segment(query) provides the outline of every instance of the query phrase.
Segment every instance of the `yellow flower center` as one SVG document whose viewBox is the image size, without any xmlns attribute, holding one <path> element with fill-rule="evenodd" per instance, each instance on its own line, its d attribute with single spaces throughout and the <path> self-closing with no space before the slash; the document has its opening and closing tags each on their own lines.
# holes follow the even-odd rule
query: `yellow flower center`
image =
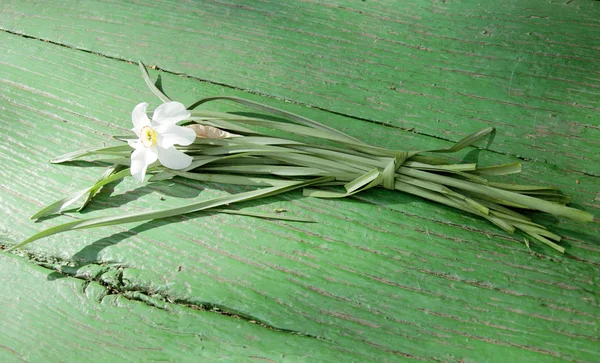
<svg viewBox="0 0 600 363">
<path fill-rule="evenodd" d="M 157 140 L 157 135 L 156 131 L 149 126 L 144 126 L 141 131 L 140 134 L 140 139 L 142 143 L 145 147 L 149 148 L 155 145 Z"/>
</svg>

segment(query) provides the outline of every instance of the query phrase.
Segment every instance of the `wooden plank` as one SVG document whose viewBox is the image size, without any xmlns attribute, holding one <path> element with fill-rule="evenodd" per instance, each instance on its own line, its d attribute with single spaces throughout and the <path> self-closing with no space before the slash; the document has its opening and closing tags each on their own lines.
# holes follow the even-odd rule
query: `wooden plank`
<svg viewBox="0 0 600 363">
<path fill-rule="evenodd" d="M 529 252 L 516 237 L 510 237 L 484 222 L 409 196 L 382 191 L 371 191 L 351 200 L 327 201 L 303 198 L 298 192 L 246 205 L 250 209 L 268 211 L 281 207 L 296 215 L 317 219 L 317 224 L 284 223 L 223 215 L 195 215 L 154 222 L 70 233 L 49 238 L 30 246 L 28 259 L 70 276 L 104 284 L 120 294 L 136 293 L 139 298 L 178 305 L 211 307 L 277 328 L 317 338 L 343 350 L 346 360 L 397 360 L 402 358 L 479 361 L 499 357 L 527 362 L 554 359 L 594 361 L 598 348 L 598 222 L 586 225 L 563 221 L 548 221 L 564 236 L 570 253 L 562 257 L 537 244 Z M 0 36 L 0 131 L 4 138 L 0 146 L 2 188 L 0 205 L 6 216 L 2 224 L 2 245 L 14 244 L 45 226 L 70 220 L 74 216 L 62 216 L 36 225 L 26 218 L 67 191 L 89 186 L 102 169 L 82 162 L 72 166 L 48 166 L 47 159 L 69 150 L 110 143 L 109 135 L 130 130 L 129 110 L 138 102 L 152 99 L 142 82 L 135 65 L 2 32 Z M 445 141 L 254 95 L 184 77 L 155 72 L 173 97 L 187 103 L 207 95 L 234 95 L 252 98 L 318 119 L 354 135 L 387 146 L 398 144 L 409 148 L 448 145 Z M 202 198 L 245 189 L 177 180 L 140 186 L 128 180 L 116 185 L 112 196 L 103 193 L 85 214 L 89 216 L 131 211 L 181 204 L 184 198 Z M 516 180 L 558 184 L 589 211 L 599 210 L 598 178 L 561 172 L 546 163 L 525 162 L 525 174 Z M 492 152 L 480 151 L 482 162 L 507 161 L 507 157 Z M 34 315 L 23 315 L 23 325 L 40 334 Z M 24 344 L 11 340 L 4 346 L 22 354 Z M 226 339 L 242 346 L 243 336 L 235 335 Z M 76 294 L 59 303 L 66 310 Z M 332 359 L 338 353 L 325 351 L 323 360 Z M 329 350 L 330 346 L 315 346 L 315 350 Z M 118 354 L 131 357 L 119 347 Z M 214 355 L 217 348 L 206 347 Z"/>
<path fill-rule="evenodd" d="M 402 4 L 395 1 L 304 1 L 284 2 L 276 0 L 253 2 L 206 1 L 194 3 L 165 0 L 148 2 L 66 1 L 58 8 L 51 1 L 5 2 L 0 13 L 0 27 L 5 30 L 129 61 L 142 60 L 166 70 L 276 98 L 309 105 L 370 121 L 414 130 L 419 133 L 456 141 L 467 134 L 488 126 L 496 126 L 502 130 L 492 148 L 500 153 L 557 165 L 560 169 L 600 176 L 600 106 L 598 102 L 600 66 L 599 29 L 600 7 L 596 1 L 584 0 L 563 2 L 528 0 L 507 4 L 503 2 L 488 3 L 472 0 L 456 2 L 418 1 Z"/>
<path fill-rule="evenodd" d="M 0 278 L 4 293 L 0 295 L 2 330 L 0 334 L 0 358 L 4 362 L 45 361 L 185 361 L 192 359 L 217 360 L 236 357 L 245 361 L 320 361 L 342 354 L 337 346 L 329 342 L 299 335 L 265 328 L 241 319 L 208 311 L 199 310 L 150 298 L 141 301 L 134 291 L 123 293 L 112 290 L 104 284 L 66 276 L 30 263 L 26 260 L 12 255 L 0 254 L 0 264 L 3 272 Z"/>
</svg>

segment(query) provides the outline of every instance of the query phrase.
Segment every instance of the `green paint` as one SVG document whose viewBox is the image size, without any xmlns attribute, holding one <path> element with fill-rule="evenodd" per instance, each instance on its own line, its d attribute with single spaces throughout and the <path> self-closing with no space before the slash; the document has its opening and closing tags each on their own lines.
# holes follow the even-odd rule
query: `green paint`
<svg viewBox="0 0 600 363">
<path fill-rule="evenodd" d="M 133 62 L 140 60 L 170 71 L 340 113 L 414 130 L 421 134 L 457 140 L 484 127 L 504 125 L 505 131 L 498 136 L 492 149 L 525 158 L 554 164 L 563 169 L 600 175 L 598 81 L 592 75 L 600 71 L 595 25 L 600 9 L 596 1 L 584 0 L 562 3 L 535 0 L 503 2 L 460 1 L 442 2 L 418 1 L 407 5 L 392 1 L 285 2 L 279 1 L 254 2 L 245 6 L 221 2 L 184 6 L 172 1 L 149 4 L 132 4 L 109 1 L 71 1 L 64 2 L 64 7 L 48 7 L 40 1 L 7 5 L 0 15 L 0 28 Z"/>
<path fill-rule="evenodd" d="M 230 215 L 198 215 L 53 236 L 29 247 L 29 260 L 0 255 L 4 328 L 0 334 L 2 360 L 79 360 L 93 356 L 103 360 L 226 358 L 245 361 L 258 357 L 279 361 L 398 361 L 406 357 L 452 361 L 595 361 L 598 351 L 598 267 L 600 256 L 597 221 L 589 224 L 535 217 L 565 238 L 568 255 L 561 256 L 535 242 L 528 251 L 519 235 L 511 236 L 481 220 L 417 198 L 376 189 L 346 200 L 307 199 L 297 192 L 246 204 L 246 209 L 266 213 L 282 208 L 289 214 L 319 221 L 311 224 L 267 221 Z M 367 142 L 389 148 L 434 149 L 450 146 L 449 142 L 423 134 L 454 140 L 489 123 L 499 128 L 491 151 L 479 151 L 479 162 L 489 165 L 517 161 L 511 154 L 542 161 L 523 161 L 524 173 L 507 179 L 524 184 L 552 184 L 572 196 L 576 205 L 598 216 L 600 199 L 598 178 L 577 172 L 598 173 L 598 119 L 596 90 L 597 50 L 585 44 L 594 41 L 592 20 L 598 13 L 597 2 L 577 1 L 565 4 L 530 1 L 479 5 L 475 2 L 419 3 L 415 6 L 346 1 L 337 3 L 261 2 L 246 8 L 208 2 L 195 10 L 168 2 L 155 3 L 143 9 L 122 2 L 85 2 L 62 9 L 47 4 L 14 2 L 0 8 L 0 28 L 100 53 L 93 54 L 0 31 L 0 158 L 2 166 L 0 241 L 6 245 L 25 239 L 45 226 L 72 220 L 68 215 L 33 225 L 28 218 L 42 206 L 94 183 L 104 168 L 83 163 L 79 167 L 51 165 L 48 160 L 69 150 L 116 144 L 108 135 L 129 133 L 131 107 L 142 101 L 157 103 L 139 76 L 137 65 L 102 56 L 138 61 L 274 97 L 267 97 L 157 71 L 167 95 L 186 104 L 210 95 L 244 97 L 310 117 Z M 104 189 L 90 205 L 86 216 L 107 215 L 112 207 L 124 212 L 179 206 L 191 198 L 206 198 L 248 190 L 242 187 L 174 180 L 140 186 L 128 180 L 114 186 L 111 197 Z M 347 117 L 298 105 L 302 102 L 355 117 Z M 215 103 L 210 108 L 222 112 L 236 106 Z M 415 129 L 416 133 L 383 126 L 379 122 Z M 457 156 L 469 160 L 478 152 L 471 149 Z M 34 263 L 64 272 L 61 278 Z M 173 41 L 186 37 L 186 48 Z M 535 148 L 554 149 L 547 156 Z M 518 142 L 507 144 L 513 134 Z"/>
</svg>

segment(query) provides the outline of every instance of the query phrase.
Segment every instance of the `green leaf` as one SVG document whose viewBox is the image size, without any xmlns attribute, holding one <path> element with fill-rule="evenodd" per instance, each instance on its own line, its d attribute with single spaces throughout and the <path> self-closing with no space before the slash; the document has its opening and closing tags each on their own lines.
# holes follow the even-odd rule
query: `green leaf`
<svg viewBox="0 0 600 363">
<path fill-rule="evenodd" d="M 461 150 L 468 146 L 469 146 L 481 140 L 496 130 L 491 127 L 489 127 L 467 136 L 454 144 L 453 146 L 444 149 L 428 150 L 428 152 L 443 153 L 453 153 Z"/>
<path fill-rule="evenodd" d="M 414 161 L 408 161 L 403 164 L 403 166 L 414 168 L 419 170 L 442 171 L 473 171 L 477 170 L 477 164 L 473 163 L 458 164 L 454 164 L 432 165 L 428 164 Z"/>
<path fill-rule="evenodd" d="M 106 171 L 104 172 L 96 183 L 91 189 L 88 193 L 88 195 L 85 201 L 77 211 L 80 211 L 87 206 L 102 188 L 103 184 L 101 184 L 103 181 L 118 172 L 122 169 L 122 165 L 115 164 L 109 167 L 108 167 Z"/>
<path fill-rule="evenodd" d="M 281 176 L 292 177 L 321 176 L 330 175 L 333 173 L 314 168 L 293 166 L 269 165 L 230 165 L 226 166 L 211 166 L 202 168 L 203 171 L 251 174 L 269 174 Z"/>
<path fill-rule="evenodd" d="M 502 189 L 506 190 L 517 191 L 532 191 L 553 190 L 557 190 L 557 188 L 553 186 L 543 186 L 525 185 L 513 184 L 493 182 L 488 182 L 488 186 Z"/>
<path fill-rule="evenodd" d="M 381 173 L 378 169 L 374 169 L 360 176 L 344 185 L 344 187 L 349 195 L 354 193 L 355 191 L 362 190 L 366 188 L 374 186 L 374 181 L 381 183 L 382 177 Z"/>
<path fill-rule="evenodd" d="M 452 190 L 440 184 L 435 183 L 419 179 L 418 179 L 403 175 L 397 175 L 395 180 L 425 189 L 443 194 L 449 195 L 456 194 Z"/>
<path fill-rule="evenodd" d="M 241 131 L 226 127 L 227 124 L 236 123 L 240 123 L 264 127 L 285 132 L 296 135 L 306 136 L 343 143 L 355 143 L 355 141 L 339 135 L 330 133 L 304 126 L 255 118 L 250 118 L 239 116 L 232 116 L 224 120 L 211 120 L 210 123 L 216 127 L 239 132 Z M 192 116 L 188 119 L 200 123 L 204 120 L 201 116 L 197 116 L 196 110 L 191 110 Z"/>
<path fill-rule="evenodd" d="M 129 168 L 128 168 L 117 173 L 111 175 L 105 178 L 102 178 L 96 183 L 92 186 L 74 193 L 47 206 L 33 215 L 30 219 L 37 219 L 42 217 L 60 212 L 75 202 L 84 195 L 98 189 L 107 184 L 113 181 L 118 180 L 130 174 Z"/>
<path fill-rule="evenodd" d="M 260 111 L 270 113 L 274 115 L 281 116 L 301 125 L 307 126 L 319 130 L 323 132 L 332 134 L 351 142 L 362 144 L 363 142 L 339 131 L 335 129 L 299 115 L 272 107 L 256 102 L 235 97 L 220 96 L 216 97 L 212 97 L 201 99 L 189 107 L 190 110 L 202 104 L 213 101 L 222 100 L 230 101 L 250 107 Z"/>
<path fill-rule="evenodd" d="M 403 167 L 398 170 L 402 174 L 431 181 L 464 190 L 510 202 L 558 216 L 562 216 L 576 220 L 586 222 L 592 221 L 594 217 L 590 213 L 547 201 L 521 194 L 492 187 L 455 179 L 423 171 Z"/>
<path fill-rule="evenodd" d="M 85 156 L 98 155 L 107 155 L 122 156 L 131 154 L 132 148 L 128 145 L 119 145 L 108 147 L 98 148 L 81 150 L 65 154 L 50 160 L 50 163 L 61 163 L 74 160 Z"/>
<path fill-rule="evenodd" d="M 298 154 L 274 154 L 269 156 L 273 159 L 287 162 L 292 165 L 302 166 L 320 169 L 326 171 L 343 174 L 352 173 L 359 175 L 370 170 L 360 166 L 361 165 L 356 165 L 352 166 L 347 163 L 344 163 L 310 155 Z"/>
<path fill-rule="evenodd" d="M 189 204 L 179 207 L 139 213 L 90 218 L 73 221 L 52 227 L 40 232 L 20 243 L 8 249 L 7 251 L 22 247 L 38 239 L 66 231 L 114 225 L 158 219 L 205 210 L 216 207 L 255 199 L 270 196 L 311 185 L 333 180 L 327 176 L 306 181 L 289 181 L 285 185 L 265 188 L 263 189 L 219 197 Z"/>
<path fill-rule="evenodd" d="M 165 102 L 169 102 L 172 100 L 162 92 L 155 84 L 150 77 L 146 68 L 144 64 L 140 61 L 139 60 L 138 64 L 144 80 L 146 84 L 149 88 L 163 103 Z"/>
<path fill-rule="evenodd" d="M 506 175 L 516 173 L 521 173 L 521 163 L 516 162 L 514 163 L 506 164 L 494 166 L 486 167 L 476 167 L 478 168 L 472 172 L 479 175 Z"/>
<path fill-rule="evenodd" d="M 316 223 L 316 221 L 310 219 L 286 215 L 281 213 L 274 213 L 252 212 L 239 210 L 223 209 L 212 209 L 213 213 L 214 212 L 229 214 L 246 216 L 265 219 L 281 220 L 299 222 L 312 223 Z"/>
<path fill-rule="evenodd" d="M 258 177 L 228 174 L 218 174 L 204 173 L 186 172 L 171 170 L 170 171 L 173 175 L 195 180 L 206 182 L 251 186 L 286 186 L 291 181 L 282 179 Z"/>
<path fill-rule="evenodd" d="M 547 239 L 540 235 L 533 233 L 527 233 L 531 236 L 541 242 L 553 248 L 559 252 L 564 254 L 565 248 Z"/>
</svg>

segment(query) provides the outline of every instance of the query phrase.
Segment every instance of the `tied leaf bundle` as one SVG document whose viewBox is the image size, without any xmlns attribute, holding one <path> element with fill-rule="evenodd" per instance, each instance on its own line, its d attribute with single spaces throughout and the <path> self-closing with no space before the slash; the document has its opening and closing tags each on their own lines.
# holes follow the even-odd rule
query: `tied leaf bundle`
<svg viewBox="0 0 600 363">
<path fill-rule="evenodd" d="M 489 136 L 495 129 L 486 128 L 461 140 L 447 149 L 406 151 L 391 150 L 369 145 L 330 127 L 297 115 L 247 100 L 230 97 L 213 97 L 200 100 L 187 109 L 185 123 L 198 135 L 190 145 L 176 147 L 191 161 L 187 167 L 176 170 L 154 163 L 147 170 L 152 173 L 151 182 L 179 177 L 202 181 L 262 187 L 255 190 L 196 202 L 179 207 L 139 213 L 80 219 L 44 230 L 11 248 L 21 247 L 38 239 L 64 231 L 151 220 L 210 209 L 214 211 L 267 218 L 306 222 L 310 220 L 277 214 L 270 214 L 221 209 L 226 205 L 274 195 L 301 188 L 305 197 L 336 198 L 346 197 L 376 187 L 413 194 L 484 218 L 509 233 L 519 230 L 527 236 L 543 243 L 562 253 L 565 249 L 556 243 L 562 238 L 522 214 L 519 210 L 539 211 L 580 221 L 593 221 L 593 216 L 589 213 L 566 206 L 570 199 L 552 186 L 517 185 L 488 181 L 487 176 L 503 175 L 521 172 L 521 165 L 517 163 L 488 167 L 479 167 L 474 163 L 451 164 L 439 157 L 423 155 L 457 152 Z M 104 185 L 133 174 L 131 150 L 132 140 L 130 136 L 114 136 L 118 140 L 130 143 L 121 145 L 70 153 L 50 161 L 58 163 L 91 156 L 112 164 L 94 185 L 51 204 L 34 215 L 35 219 L 60 212 L 83 196 L 88 195 L 80 209 L 86 206 Z M 199 110 L 199 105 L 218 100 L 227 100 L 286 119 L 292 122 L 275 121 L 269 116 L 247 117 L 234 114 Z M 145 81 L 154 94 L 166 103 L 172 102 L 151 80 L 144 66 L 139 64 Z M 282 133 L 312 140 L 308 143 L 280 137 Z M 157 137 L 151 128 L 145 135 L 148 143 Z"/>
</svg>

